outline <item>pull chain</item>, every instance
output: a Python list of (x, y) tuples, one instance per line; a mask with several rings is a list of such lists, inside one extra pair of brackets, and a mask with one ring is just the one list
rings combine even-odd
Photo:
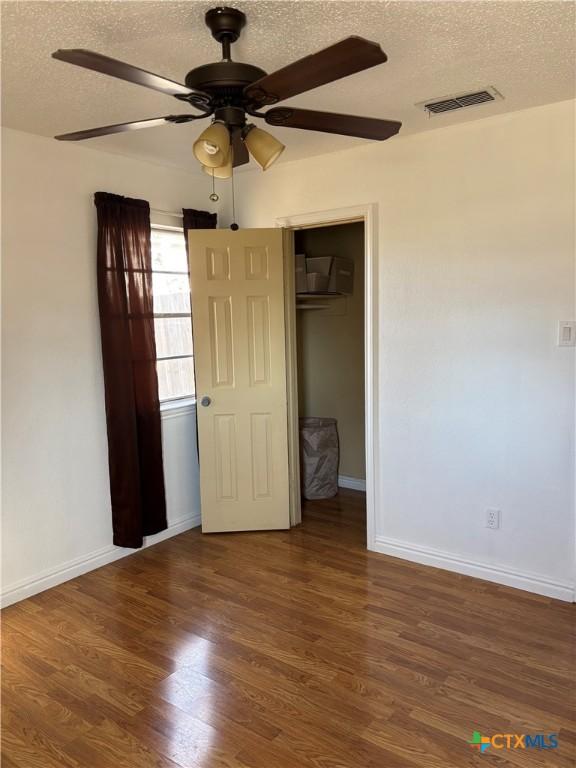
[(239, 225), (236, 223), (235, 204), (235, 198), (234, 175), (234, 168), (232, 168), (232, 174), (231, 178), (232, 186), (232, 217), (233, 221), (230, 226), (231, 230), (236, 231), (239, 229)]
[(213, 169), (211, 173), (212, 179), (212, 192), (209, 197), (209, 199), (213, 202), (217, 202), (219, 201), (219, 197), (217, 193), (215, 191), (215, 178)]

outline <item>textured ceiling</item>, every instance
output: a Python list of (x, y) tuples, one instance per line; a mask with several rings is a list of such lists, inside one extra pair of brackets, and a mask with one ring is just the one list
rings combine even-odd
[[(566, 99), (575, 96), (575, 4), (552, 0), (434, 2), (414, 0), (370, 2), (254, 0), (232, 4), (246, 12), (249, 21), (239, 42), (233, 48), (233, 58), (255, 64), (269, 72), (354, 33), (379, 42), (388, 55), (388, 63), (284, 102), (309, 108), (362, 114), (403, 121), (402, 135)], [(2, 124), (44, 136), (114, 123), (187, 111), (178, 101), (149, 90), (51, 59), (49, 54), (58, 48), (86, 48), (120, 59), (182, 82), (188, 69), (219, 58), (219, 48), (202, 21), (204, 12), (217, 3), (156, 1), (52, 1), (12, 0), (2, 3)], [(197, 170), (191, 155), (191, 143), (202, 123), (160, 128), (90, 140), (86, 146)], [(365, 142), (355, 139), (287, 129), (271, 129), (287, 146), (282, 161), (334, 151)], [(413, 105), (424, 100), (493, 85), (504, 95), (505, 100), (431, 118)]]

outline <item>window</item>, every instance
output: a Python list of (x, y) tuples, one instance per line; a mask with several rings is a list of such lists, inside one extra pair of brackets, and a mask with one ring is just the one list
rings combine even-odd
[(168, 229), (153, 227), (151, 232), (154, 310), (159, 396), (161, 402), (183, 398), (192, 397), (195, 392), (189, 274), (184, 235), (182, 229)]

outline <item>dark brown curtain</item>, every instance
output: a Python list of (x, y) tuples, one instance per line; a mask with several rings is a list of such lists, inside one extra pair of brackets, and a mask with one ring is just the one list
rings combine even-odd
[(95, 196), (98, 220), (97, 271), (104, 377), (114, 544), (124, 547), (137, 548), (142, 546), (144, 536), (159, 532), (167, 527), (156, 359), (153, 310), (149, 203), (98, 191)]
[(217, 226), (217, 214), (204, 211), (200, 211), (191, 209), (183, 209), (183, 226), (186, 243), (186, 248), (188, 251), (188, 230), (193, 229), (215, 229)]

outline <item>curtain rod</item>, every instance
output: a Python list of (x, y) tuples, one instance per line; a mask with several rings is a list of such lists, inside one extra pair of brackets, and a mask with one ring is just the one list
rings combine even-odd
[(150, 208), (150, 212), (156, 214), (158, 214), (170, 216), (181, 219), (183, 218), (183, 214), (181, 212), (179, 213), (171, 211), (160, 209), (154, 208)]

